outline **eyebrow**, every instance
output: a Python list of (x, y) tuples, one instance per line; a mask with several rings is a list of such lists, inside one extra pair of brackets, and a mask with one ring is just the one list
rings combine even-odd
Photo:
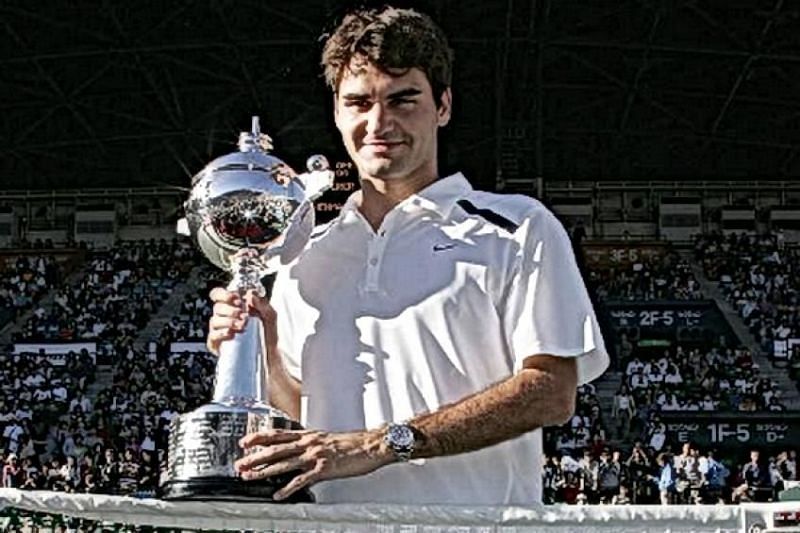
[(411, 96), (416, 96), (422, 94), (422, 90), (415, 88), (407, 88), (390, 94), (387, 98), (392, 99), (403, 98)]
[[(397, 91), (388, 95), (387, 99), (395, 99), (421, 95), (423, 90), (411, 87), (413, 88), (408, 88)], [(369, 99), (369, 95), (365, 93), (348, 93), (340, 95), (343, 100), (357, 101)]]

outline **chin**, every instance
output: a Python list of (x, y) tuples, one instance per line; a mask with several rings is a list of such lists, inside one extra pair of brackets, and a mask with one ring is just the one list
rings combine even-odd
[(386, 160), (381, 162), (371, 162), (364, 165), (363, 167), (367, 175), (379, 179), (388, 180), (401, 178), (404, 176), (402, 169), (397, 168), (399, 167), (391, 161)]

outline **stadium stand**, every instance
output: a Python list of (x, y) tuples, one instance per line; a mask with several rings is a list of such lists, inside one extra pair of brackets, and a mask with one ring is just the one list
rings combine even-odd
[[(172, 418), (207, 401), (213, 381), (214, 358), (203, 351), (177, 350), (177, 346), (201, 348), (211, 310), (207, 296), (210, 280), (221, 274), (177, 241), (123, 243), (107, 251), (88, 251), (83, 268), (63, 283), (63, 274), (46, 255), (13, 264), (15, 275), (31, 271), (37, 290), (15, 340), (31, 342), (83, 340), (97, 341), (110, 365), (98, 365), (87, 351), (59, 356), (43, 353), (0, 354), (0, 377), (4, 392), (1, 406), (3, 486), (150, 497), (156, 492), (159, 469), (165, 460), (168, 425)], [(781, 387), (762, 374), (749, 347), (724, 342), (724, 336), (702, 335), (673, 343), (667, 347), (647, 346), (647, 328), (616, 328), (616, 368), (603, 381), (579, 388), (574, 417), (561, 428), (546, 431), (545, 502), (550, 503), (701, 503), (773, 500), (785, 481), (797, 479), (796, 448), (754, 446), (749, 459), (707, 443), (676, 442), (670, 428), (670, 414), (781, 412)], [(695, 245), (696, 262), (668, 248), (662, 256), (622, 262), (614, 267), (592, 269), (591, 282), (606, 313), (614, 301), (623, 304), (698, 302), (706, 295), (698, 273), (720, 280), (723, 290), (740, 311), (748, 305), (743, 292), (758, 301), (776, 294), (775, 289), (756, 294), (756, 287), (776, 283), (794, 292), (790, 274), (796, 271), (795, 254), (779, 251), (781, 269), (764, 269), (765, 283), (752, 284), (743, 272), (760, 272), (755, 260), (742, 258), (744, 248), (764, 260), (775, 255), (774, 243), (708, 235)], [(785, 293), (775, 311), (740, 313), (751, 328), (763, 329), (770, 319), (797, 316)], [(50, 290), (50, 307), (41, 304)]]

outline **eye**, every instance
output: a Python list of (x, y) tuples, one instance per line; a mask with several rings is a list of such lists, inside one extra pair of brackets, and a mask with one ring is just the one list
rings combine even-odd
[(370, 103), (366, 100), (347, 100), (344, 104), (346, 108), (354, 110), (362, 111), (367, 109), (370, 107)]
[(413, 106), (416, 102), (416, 100), (408, 98), (400, 98), (392, 100), (393, 106), (407, 108)]

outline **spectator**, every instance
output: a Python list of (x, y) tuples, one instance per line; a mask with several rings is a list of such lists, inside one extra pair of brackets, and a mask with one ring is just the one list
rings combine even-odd
[(705, 503), (724, 503), (726, 499), (727, 479), (731, 472), (720, 462), (715, 458), (716, 454), (714, 450), (707, 451), (707, 458), (701, 466), (700, 470), (703, 477), (703, 481), (705, 488), (705, 492), (704, 499)]
[(638, 440), (634, 444), (630, 456), (626, 462), (627, 469), (630, 474), (633, 497), (633, 503), (644, 503), (649, 500), (651, 483), (650, 482), (650, 473), (652, 469), (652, 462), (650, 456), (642, 445), (642, 441)]
[(662, 505), (668, 505), (674, 502), (676, 487), (676, 478), (670, 456), (665, 453), (660, 453), (656, 460), (660, 470), (658, 478), (655, 478), (659, 491), (660, 501)]
[(617, 421), (617, 425), (616, 430), (619, 437), (626, 437), (631, 429), (631, 424), (636, 412), (636, 406), (635, 401), (626, 384), (622, 383), (614, 397), (612, 412), (612, 418)]
[(627, 486), (621, 484), (620, 488), (619, 493), (613, 496), (611, 503), (613, 505), (629, 505), (633, 503), (629, 496), (629, 491)]
[(589, 502), (596, 503), (597, 487), (597, 464), (592, 455), (591, 449), (584, 450), (582, 458), (578, 461), (579, 487), (581, 493), (587, 497)]
[(6, 458), (3, 468), (2, 479), (4, 488), (18, 488), (22, 483), (22, 471), (18, 463), (18, 456), (12, 452)]
[(791, 481), (798, 480), (796, 456), (796, 450), (783, 450), (778, 456), (777, 465), (780, 471), (782, 479)]
[(560, 464), (560, 460), (558, 456), (545, 457), (545, 465), (543, 471), (543, 503), (548, 504), (553, 504), (558, 502), (559, 490), (562, 485), (562, 472)]
[(119, 487), (121, 494), (125, 494), (129, 495), (134, 493), (138, 487), (138, 479), (140, 471), (140, 463), (135, 456), (134, 450), (129, 448), (125, 450), (123, 459), (119, 465)]
[(609, 503), (614, 494), (618, 493), (621, 477), (621, 472), (618, 466), (611, 463), (610, 452), (607, 448), (601, 453), (599, 462), (597, 465), (597, 483), (600, 503)]
[(741, 471), (741, 477), (742, 483), (738, 486), (734, 492), (734, 500), (736, 503), (744, 501), (767, 501), (771, 496), (772, 489), (769, 470), (761, 461), (759, 450), (752, 450), (750, 453), (750, 461), (743, 465)]

